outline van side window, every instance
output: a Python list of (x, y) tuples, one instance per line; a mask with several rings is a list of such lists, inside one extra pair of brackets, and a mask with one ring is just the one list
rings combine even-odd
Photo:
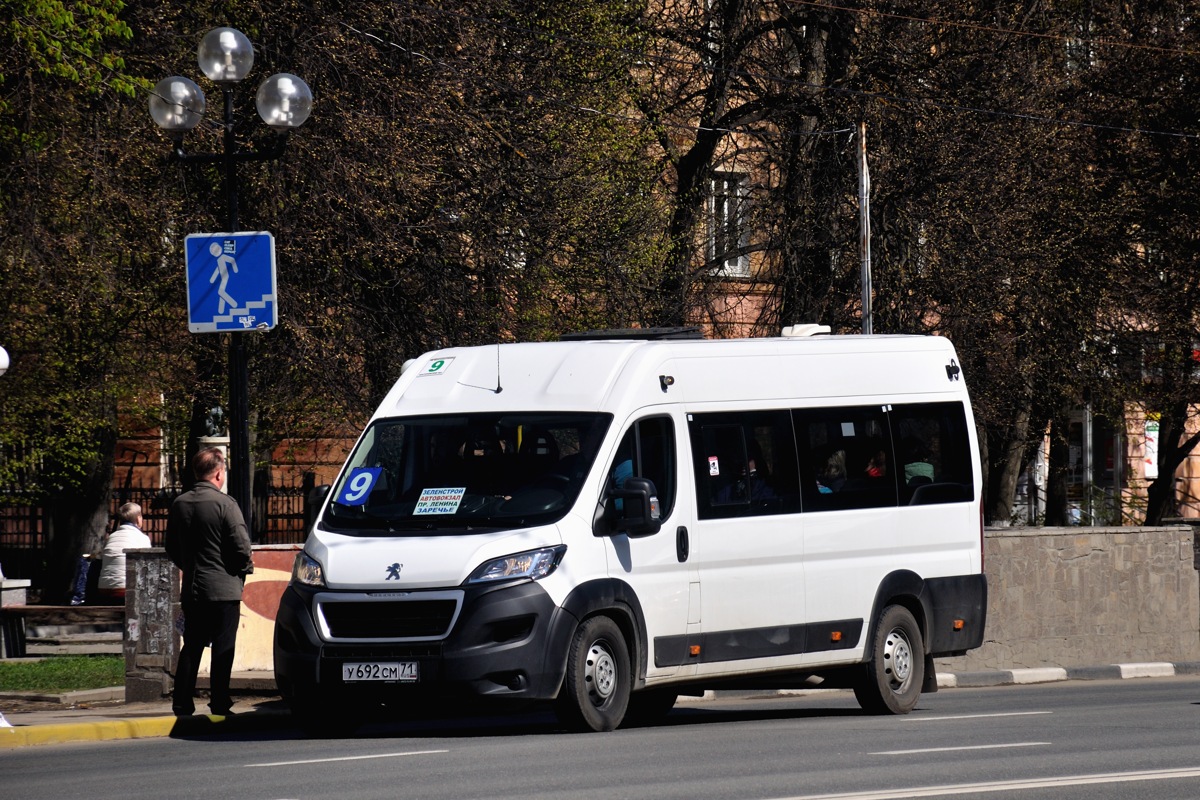
[(669, 417), (654, 417), (636, 421), (627, 431), (619, 445), (610, 470), (606, 494), (621, 485), (629, 477), (645, 477), (654, 483), (661, 506), (663, 520), (668, 519), (673, 508), (677, 482), (677, 472), (673, 423)]
[(891, 418), (898, 459), (898, 469), (901, 479), (901, 504), (922, 505), (969, 501), (974, 497), (973, 474), (964, 410), (960, 403), (927, 403), (893, 407)]
[(805, 510), (810, 511), (893, 506), (897, 504), (897, 477), (887, 415), (882, 405), (798, 410), (793, 413), (801, 464), (801, 483)]
[(698, 516), (703, 519), (799, 512), (798, 480), (793, 431), (789, 411), (755, 411), (689, 415), (689, 430), (697, 491)]

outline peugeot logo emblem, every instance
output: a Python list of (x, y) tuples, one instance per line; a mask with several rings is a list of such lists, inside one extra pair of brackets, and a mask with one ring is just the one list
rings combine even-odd
[(394, 563), (386, 568), (387, 572), (385, 580), (400, 580), (400, 573), (403, 567), (403, 564), (398, 563)]

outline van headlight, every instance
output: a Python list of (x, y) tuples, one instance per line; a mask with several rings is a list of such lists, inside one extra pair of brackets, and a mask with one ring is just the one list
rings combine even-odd
[(567, 549), (565, 544), (501, 557), (484, 563), (473, 572), (467, 580), (468, 584), (521, 579), (538, 580), (551, 574), (560, 562)]
[(325, 588), (325, 583), (322, 565), (316, 560), (303, 551), (297, 554), (293, 565), (292, 574), (292, 581), (299, 584), (312, 587)]

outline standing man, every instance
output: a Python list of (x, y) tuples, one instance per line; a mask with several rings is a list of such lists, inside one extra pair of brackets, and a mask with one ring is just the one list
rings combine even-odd
[(214, 715), (227, 715), (231, 708), (230, 683), (245, 575), (253, 571), (252, 550), (246, 524), (236, 501), (222, 492), (226, 479), (225, 455), (219, 448), (211, 447), (198, 451), (191, 464), (197, 484), (176, 499), (170, 508), (165, 543), (168, 556), (182, 572), (181, 601), (184, 617), (183, 646), (178, 659), (172, 705), (176, 717), (194, 714), (194, 692), (199, 665), (204, 648), (211, 643), (210, 708)]

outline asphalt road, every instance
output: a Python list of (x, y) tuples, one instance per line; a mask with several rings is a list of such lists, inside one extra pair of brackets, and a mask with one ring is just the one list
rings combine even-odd
[(963, 797), (1193, 800), (1200, 797), (1200, 676), (947, 690), (924, 697), (917, 710), (905, 717), (863, 716), (849, 693), (831, 692), (795, 697), (743, 697), (679, 705), (661, 725), (602, 734), (563, 734), (548, 713), (460, 718), (371, 726), (350, 739), (309, 739), (290, 729), (255, 735), (141, 740), (33, 747), (0, 752), (0, 797), (24, 800), (94, 797), (130, 800), (251, 798), (255, 800), (529, 798), (697, 800), (736, 798), (746, 800)]

